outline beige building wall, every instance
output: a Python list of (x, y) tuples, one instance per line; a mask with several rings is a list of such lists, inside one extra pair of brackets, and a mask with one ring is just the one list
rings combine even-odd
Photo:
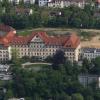
[(15, 49), (18, 53), (18, 57), (21, 58), (24, 56), (28, 56), (30, 57), (35, 56), (43, 58), (43, 59), (49, 56), (53, 56), (56, 52), (58, 50), (63, 50), (65, 53), (66, 58), (67, 58), (72, 61), (78, 61), (79, 59), (80, 52), (81, 46), (81, 44), (78, 45), (77, 48), (73, 48), (69, 47), (64, 48), (63, 46), (56, 44), (58, 45), (53, 45), (56, 43), (51, 44), (47, 44), (42, 40), (44, 39), (39, 38), (41, 37), (37, 35), (30, 41), (31, 42), (26, 44), (22, 43), (22, 44), (18, 42), (14, 43), (16, 44), (12, 44), (7, 48), (6, 49), (4, 48), (0, 49), (0, 59), (3, 60), (1, 59), (6, 59), (10, 60), (12, 57), (12, 50), (13, 50)]
[(7, 61), (9, 59), (9, 55), (8, 48), (1, 48), (0, 51), (0, 61)]
[(28, 45), (12, 45), (11, 48), (16, 50), (18, 53), (18, 57), (21, 58), (24, 56), (29, 56), (29, 49)]
[(79, 44), (77, 48), (75, 50), (75, 61), (78, 61), (80, 57), (81, 44)]
[[(52, 45), (54, 46), (50, 45), (50, 47), (48, 44), (48, 46), (42, 43), (36, 43), (38, 44), (34, 43), (36, 44), (35, 46), (33, 42), (32, 45), (34, 47), (31, 47), (27, 45), (13, 45), (9, 47), (7, 48), (9, 49), (3, 49), (1, 50), (0, 48), (0, 60), (1, 60), (5, 59), (10, 60), (12, 56), (12, 48), (14, 50), (15, 49), (18, 53), (18, 57), (21, 58), (24, 56), (29, 56), (30, 57), (35, 56), (45, 58), (48, 56), (53, 56), (56, 52), (58, 50), (62, 49), (63, 51), (63, 48), (59, 46), (56, 46)], [(80, 44), (76, 49), (70, 48), (66, 48), (65, 53), (66, 58), (67, 58), (72, 61), (75, 61), (73, 60), (78, 61), (79, 60), (79, 56), (81, 47)], [(38, 46), (40, 47), (37, 47)]]

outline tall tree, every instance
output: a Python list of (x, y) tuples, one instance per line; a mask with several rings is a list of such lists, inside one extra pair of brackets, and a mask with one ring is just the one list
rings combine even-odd
[(54, 69), (58, 69), (58, 68), (60, 64), (64, 64), (66, 61), (65, 53), (61, 50), (58, 50), (53, 57), (52, 65)]

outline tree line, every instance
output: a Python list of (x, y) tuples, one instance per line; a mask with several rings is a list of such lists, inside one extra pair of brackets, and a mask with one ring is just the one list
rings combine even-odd
[[(0, 18), (0, 22), (5, 24), (10, 25), (15, 28), (18, 29), (28, 28), (33, 27), (31, 28), (38, 27), (69, 27), (73, 28), (71, 27), (80, 28), (100, 28), (100, 18), (94, 16), (97, 11), (99, 11), (100, 10), (95, 7), (89, 6), (91, 5), (86, 5), (84, 9), (83, 9), (76, 7), (72, 6), (64, 8), (41, 8), (43, 9), (36, 7), (38, 6), (31, 6), (27, 7), (21, 6), (22, 7), (26, 9), (28, 8), (32, 8), (33, 10), (33, 14), (31, 15), (26, 15), (22, 13), (20, 14), (16, 14), (16, 12), (10, 8), (16, 9), (15, 8), (15, 7), (9, 4), (7, 6), (4, 2), (4, 4), (0, 6), (0, 13), (1, 11)], [(5, 7), (5, 13), (2, 13), (2, 11)], [(18, 7), (20, 8), (20, 6)], [(52, 14), (53, 12), (53, 16)], [(60, 13), (62, 14), (59, 14)]]
[[(24, 69), (21, 67), (21, 63), (20, 60), (14, 58), (16, 58), (17, 57), (12, 58), (15, 59), (12, 66), (12, 70), (13, 80), (10, 81), (5, 84), (5, 86), (7, 89), (6, 96), (5, 94), (5, 99), (7, 99), (13, 97), (25, 97), (26, 100), (100, 100), (100, 91), (96, 86), (96, 84), (91, 84), (87, 87), (82, 86), (79, 82), (78, 79), (78, 75), (81, 73), (91, 73), (89, 72), (92, 68), (92, 73), (93, 71), (97, 73), (93, 74), (100, 74), (100, 57), (97, 58), (92, 61), (94, 62), (91, 62), (86, 59), (83, 60), (83, 62), (82, 66), (80, 66), (76, 63), (78, 62), (73, 62), (73, 63), (65, 59), (64, 52), (60, 51), (58, 51), (52, 58), (52, 60), (47, 60), (52, 63), (52, 65), (46, 68), (43, 68), (39, 71), (35, 71)], [(91, 67), (94, 66), (93, 68)], [(97, 70), (98, 72), (96, 72)]]

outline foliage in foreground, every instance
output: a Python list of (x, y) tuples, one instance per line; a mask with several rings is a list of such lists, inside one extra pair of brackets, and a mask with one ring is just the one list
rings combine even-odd
[[(84, 28), (100, 28), (100, 18), (94, 16), (97, 11), (98, 13), (98, 10), (96, 8), (89, 5), (86, 5), (84, 9), (83, 9), (76, 7), (72, 6), (64, 8), (54, 8), (56, 9), (52, 8), (49, 9), (45, 8), (41, 9), (41, 8), (34, 6), (26, 6), (20, 5), (17, 7), (25, 8), (25, 9), (29, 8), (33, 9), (33, 14), (31, 15), (27, 15), (23, 13), (19, 14), (16, 13), (15, 8), (14, 6), (6, 3), (7, 4), (1, 4), (0, 7), (0, 23), (4, 23), (5, 24), (10, 25), (15, 28), (18, 29), (28, 28), (33, 27), (31, 28), (36, 27), (67, 27)], [(63, 14), (59, 15), (59, 13), (60, 12)], [(3, 12), (4, 10), (5, 7), (5, 13)], [(53, 15), (51, 14), (54, 13)]]
[[(94, 65), (93, 69), (92, 71), (91, 72), (91, 68), (92, 63), (85, 59), (83, 61), (83, 65), (81, 66), (77, 65), (77, 63), (76, 62), (72, 63), (69, 61), (65, 59), (64, 54), (61, 50), (54, 55), (54, 56), (52, 60), (53, 65), (47, 68), (48, 69), (43, 68), (43, 69), (37, 72), (33, 71), (28, 71), (30, 70), (23, 69), (18, 61), (16, 61), (12, 67), (13, 76), (13, 80), (6, 85), (7, 91), (5, 98), (16, 97), (25, 97), (26, 99), (27, 100), (50, 100), (48, 99), (55, 100), (100, 100), (100, 89), (99, 91), (96, 87), (92, 87), (91, 85), (87, 87), (83, 87), (78, 81), (78, 75), (83, 72), (85, 73), (95, 73), (93, 70), (95, 71), (96, 69), (97, 70), (99, 75), (100, 71), (98, 71), (98, 70), (100, 63), (100, 59), (99, 57), (93, 60), (92, 62)], [(60, 58), (59, 59), (55, 59), (59, 54)], [(60, 60), (62, 61), (59, 63), (55, 63)], [(59, 53), (60, 51), (60, 55)], [(55, 66), (57, 67), (54, 67)]]

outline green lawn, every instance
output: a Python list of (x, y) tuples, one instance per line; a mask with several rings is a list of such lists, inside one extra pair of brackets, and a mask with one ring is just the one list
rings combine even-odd
[(26, 68), (29, 67), (27, 68), (32, 67), (46, 67), (48, 65), (46, 64), (33, 64), (29, 65), (26, 65), (25, 68)]
[(66, 34), (70, 32), (74, 32), (78, 34), (84, 42), (86, 40), (92, 40), (90, 39), (96, 35), (100, 35), (100, 30), (92, 29), (84, 29), (70, 28), (33, 28), (35, 29), (31, 28), (29, 29), (17, 30), (17, 34), (25, 36), (31, 34), (33, 32), (40, 32), (38, 31), (42, 32), (40, 31), (44, 32), (42, 31), (47, 32), (47, 34), (51, 35), (60, 34)]
[(17, 31), (17, 34), (20, 35), (24, 36), (28, 35), (32, 33), (32, 30), (20, 30), (22, 31)]
[(73, 29), (63, 28), (35, 28), (33, 29), (31, 28), (29, 29), (17, 30), (17, 34), (20, 35), (25, 36), (31, 34), (33, 32), (46, 32), (50, 35), (61, 34), (67, 34), (65, 33), (76, 31), (74, 32), (78, 32), (81, 31), (77, 29)]
[(31, 70), (38, 71), (44, 68), (47, 68), (51, 65), (43, 64), (32, 64), (30, 65), (25, 65), (24, 68)]

